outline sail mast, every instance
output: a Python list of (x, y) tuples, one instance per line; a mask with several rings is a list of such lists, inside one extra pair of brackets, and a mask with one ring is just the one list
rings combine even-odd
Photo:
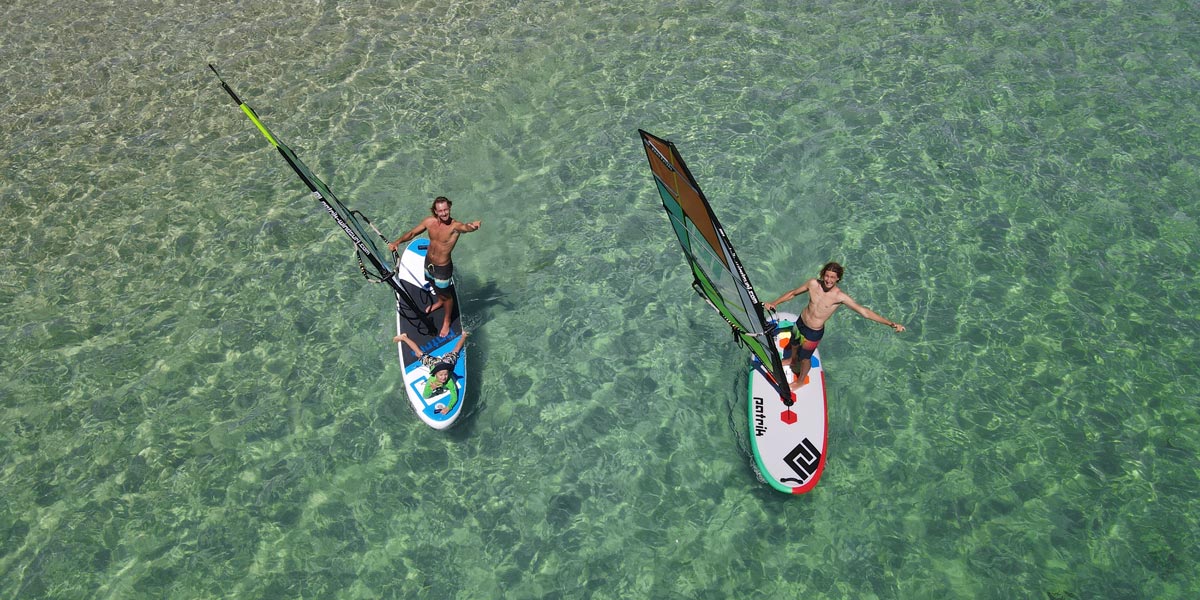
[[(353, 242), (363, 275), (371, 281), (388, 283), (397, 293), (407, 295), (397, 279), (395, 270), (396, 254), (390, 251), (391, 262), (363, 226), (364, 223), (374, 231), (380, 240), (387, 241), (362, 213), (348, 209), (288, 146), (271, 133), (252, 108), (240, 99), (236, 92), (223, 80), (213, 64), (207, 65), (217, 77), (223, 88), (269, 142), (281, 155), (300, 179), (308, 186), (313, 196), (333, 218), (340, 228)], [(364, 257), (374, 271), (374, 277), (368, 272)]]
[(786, 404), (790, 405), (792, 401), (781, 359), (774, 343), (774, 326), (767, 323), (763, 309), (744, 268), (710, 204), (673, 143), (639, 129), (645, 152), (655, 179), (663, 205), (693, 273), (693, 287), (722, 317), (731, 327), (736, 339), (753, 353)]

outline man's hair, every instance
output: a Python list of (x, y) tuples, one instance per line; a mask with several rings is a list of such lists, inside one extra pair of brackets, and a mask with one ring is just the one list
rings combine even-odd
[(431, 206), (431, 214), (436, 214), (436, 206), (440, 203), (446, 203), (448, 207), (452, 207), (452, 202), (448, 198), (443, 196), (438, 196), (440, 197), (436, 197)]
[(838, 262), (830, 262), (823, 266), (820, 272), (821, 278), (828, 271), (834, 272), (837, 276), (840, 283), (844, 273), (844, 269)]

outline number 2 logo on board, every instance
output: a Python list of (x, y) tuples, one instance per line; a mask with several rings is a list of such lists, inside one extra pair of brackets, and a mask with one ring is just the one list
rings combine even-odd
[(801, 483), (809, 479), (816, 471), (820, 462), (820, 452), (808, 438), (805, 438), (784, 457), (784, 462), (795, 472), (800, 476), (800, 480), (791, 480)]

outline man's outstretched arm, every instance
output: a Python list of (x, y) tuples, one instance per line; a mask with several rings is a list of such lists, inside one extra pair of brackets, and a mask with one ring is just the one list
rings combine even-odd
[(860, 305), (847, 295), (842, 300), (842, 304), (850, 308), (862, 316), (868, 319), (888, 326), (894, 329), (897, 333), (905, 331), (905, 327), (902, 325), (884, 317), (867, 308)]

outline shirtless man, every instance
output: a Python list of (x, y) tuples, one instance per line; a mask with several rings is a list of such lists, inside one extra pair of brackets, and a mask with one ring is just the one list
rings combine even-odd
[(432, 216), (426, 217), (415, 227), (388, 245), (394, 253), (403, 244), (408, 242), (424, 232), (428, 232), (430, 243), (425, 260), (425, 277), (434, 285), (436, 300), (427, 310), (428, 315), (441, 308), (445, 308), (443, 323), (439, 333), (440, 338), (450, 334), (454, 298), (453, 291), (453, 264), (451, 258), (451, 253), (461, 233), (477, 231), (482, 221), (464, 223), (454, 220), (451, 216), (451, 202), (448, 198), (439, 196), (434, 201), (431, 207)]
[(821, 270), (819, 279), (810, 279), (801, 286), (784, 294), (774, 301), (762, 304), (767, 311), (774, 311), (778, 305), (806, 292), (810, 294), (810, 301), (801, 313), (799, 322), (794, 326), (792, 342), (785, 351), (790, 355), (784, 357), (792, 369), (796, 379), (789, 386), (793, 390), (803, 386), (811, 366), (811, 357), (823, 335), (825, 323), (842, 304), (866, 318), (891, 327), (898, 333), (905, 331), (905, 327), (882, 316), (860, 305), (837, 286), (844, 273), (843, 267), (835, 262), (829, 262)]

